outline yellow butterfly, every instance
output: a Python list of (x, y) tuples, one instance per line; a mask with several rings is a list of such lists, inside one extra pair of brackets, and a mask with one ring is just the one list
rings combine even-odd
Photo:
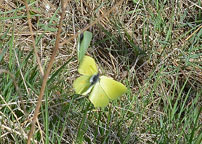
[(73, 85), (74, 89), (77, 94), (85, 95), (90, 92), (91, 92), (89, 98), (95, 107), (106, 107), (108, 104), (110, 99), (113, 100), (117, 99), (119, 97), (127, 91), (127, 88), (121, 83), (116, 81), (111, 78), (104, 76), (99, 76), (98, 70), (94, 59), (89, 56), (84, 56), (83, 60), (82, 61), (79, 66), (78, 71), (78, 72), (83, 75), (79, 77), (74, 81)]

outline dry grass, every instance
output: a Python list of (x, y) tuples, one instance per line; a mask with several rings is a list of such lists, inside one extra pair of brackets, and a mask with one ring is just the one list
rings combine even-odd
[[(95, 58), (99, 66), (101, 73), (110, 76), (119, 81), (123, 82), (128, 88), (128, 93), (104, 109), (94, 109), (87, 99), (82, 96), (75, 95), (71, 85), (78, 75), (77, 70), (78, 63), (76, 59), (77, 39), (73, 39), (68, 43), (62, 44), (68, 39), (110, 10), (118, 1), (90, 1), (79, 0), (70, 2), (67, 6), (63, 23), (59, 51), (54, 63), (46, 91), (38, 121), (36, 126), (34, 140), (38, 143), (198, 143), (202, 138), (200, 125), (202, 118), (201, 111), (202, 77), (202, 53), (202, 10), (200, 1), (192, 1), (186, 0), (174, 1), (170, 0), (162, 2), (158, 1), (125, 1), (109, 14), (87, 30), (93, 32), (93, 39), (87, 53)], [(0, 1), (0, 69), (5, 69), (14, 75), (22, 94), (28, 113), (27, 117), (20, 105), (20, 100), (10, 77), (5, 74), (0, 74), (0, 122), (1, 126), (0, 133), (0, 143), (25, 143), (40, 90), (42, 80), (37, 61), (33, 51), (31, 34), (29, 28), (25, 7), (23, 1), (9, 1)], [(55, 43), (60, 14), (60, 6), (59, 1), (31, 1), (29, 7), (31, 11), (31, 20), (34, 37), (38, 54), (44, 70), (47, 66)]]

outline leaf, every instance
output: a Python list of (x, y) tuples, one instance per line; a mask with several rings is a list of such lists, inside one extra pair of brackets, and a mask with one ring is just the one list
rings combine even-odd
[(77, 51), (78, 55), (78, 59), (79, 63), (81, 62), (85, 54), (86, 53), (92, 39), (92, 33), (88, 31), (86, 31), (78, 37), (78, 47)]

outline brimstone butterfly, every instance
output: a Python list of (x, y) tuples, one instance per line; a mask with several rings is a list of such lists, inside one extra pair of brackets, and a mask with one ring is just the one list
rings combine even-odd
[(99, 76), (98, 70), (94, 59), (89, 56), (84, 56), (79, 66), (78, 71), (78, 72), (83, 75), (79, 77), (74, 81), (73, 85), (74, 89), (77, 94), (85, 95), (90, 92), (90, 94), (89, 98), (95, 107), (106, 107), (108, 104), (110, 99), (111, 100), (115, 100), (127, 91), (127, 88), (121, 83), (116, 81), (111, 78), (104, 76)]

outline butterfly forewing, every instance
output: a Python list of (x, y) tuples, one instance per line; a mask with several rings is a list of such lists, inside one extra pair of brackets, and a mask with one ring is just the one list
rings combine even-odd
[(109, 98), (113, 100), (118, 98), (119, 97), (127, 91), (127, 88), (121, 83), (116, 81), (111, 78), (105, 76), (101, 76), (100, 79), (100, 84), (104, 91), (107, 95)]
[(84, 56), (84, 57), (80, 65), (79, 64), (78, 72), (81, 74), (85, 75), (92, 76), (98, 73), (98, 70), (95, 62), (94, 59), (88, 56)]

